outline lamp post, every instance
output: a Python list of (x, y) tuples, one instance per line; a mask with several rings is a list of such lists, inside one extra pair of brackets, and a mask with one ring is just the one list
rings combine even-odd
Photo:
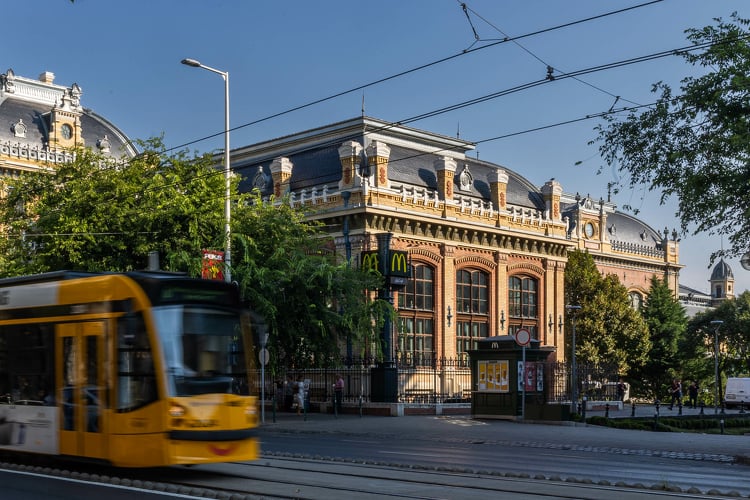
[(718, 348), (718, 331), (723, 322), (722, 320), (713, 320), (709, 323), (715, 327), (714, 332), (714, 344), (715, 354), (714, 358), (715, 378), (715, 401), (714, 405), (715, 413), (716, 415), (718, 412), (719, 396), (719, 378), (718, 357), (719, 353)]
[(261, 335), (261, 349), (260, 353), (261, 371), (261, 423), (265, 424), (265, 367), (269, 360), (269, 354), (267, 350), (267, 345), (269, 334), (264, 330), (259, 332)]
[(225, 98), (224, 157), (225, 197), (224, 211), (225, 215), (224, 246), (225, 244), (224, 265), (224, 273), (225, 281), (231, 282), (231, 231), (230, 227), (231, 217), (231, 206), (230, 202), (231, 186), (230, 152), (229, 103), (229, 73), (202, 64), (198, 61), (193, 59), (183, 59), (180, 63), (193, 67), (201, 68), (217, 74), (221, 75), (225, 84)]
[(572, 406), (572, 412), (577, 413), (576, 405), (578, 396), (577, 391), (577, 379), (576, 352), (576, 312), (581, 309), (581, 305), (566, 305), (565, 309), (571, 313), (572, 323), (571, 352), (571, 384)]

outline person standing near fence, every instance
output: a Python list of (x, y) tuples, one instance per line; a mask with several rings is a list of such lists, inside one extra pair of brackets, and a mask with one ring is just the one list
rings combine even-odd
[(297, 414), (300, 415), (304, 411), (306, 411), (305, 404), (305, 384), (302, 376), (300, 375), (297, 380), (295, 387), (295, 401), (297, 409)]
[(336, 381), (334, 385), (334, 398), (335, 410), (337, 414), (341, 413), (342, 409), (342, 405), (344, 386), (344, 382), (343, 378), (341, 374), (336, 374)]

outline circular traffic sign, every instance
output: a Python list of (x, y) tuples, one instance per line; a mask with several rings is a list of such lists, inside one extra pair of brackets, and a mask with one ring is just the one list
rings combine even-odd
[(270, 354), (268, 350), (269, 349), (264, 348), (259, 351), (259, 360), (260, 362), (263, 366), (267, 365), (270, 359)]
[(531, 337), (529, 330), (525, 329), (526, 328), (521, 328), (516, 331), (515, 335), (515, 339), (518, 345), (522, 346), (526, 346), (530, 343)]
[(742, 267), (746, 270), (750, 270), (750, 252), (746, 252), (741, 258), (740, 262)]

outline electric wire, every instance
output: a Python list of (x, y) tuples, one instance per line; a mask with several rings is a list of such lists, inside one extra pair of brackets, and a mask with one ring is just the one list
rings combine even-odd
[[(472, 8), (467, 6), (467, 4), (457, 0), (466, 14), (472, 29), (477, 40), (481, 40), (480, 39), (467, 11), (469, 11), (505, 37), (508, 38), (507, 34), (493, 23), (486, 19)], [(548, 73), (548, 78), (555, 78), (554, 73), (555, 69), (565, 75), (565, 73), (544, 60), (515, 39), (509, 40), (539, 62), (546, 66)], [(621, 97), (579, 78), (574, 77), (575, 80), (600, 92), (615, 98), (615, 102), (612, 107), (621, 99)], [(664, 0), (655, 0), (646, 4), (642, 4), (636, 7), (641, 7), (661, 2)], [(639, 105), (636, 102), (625, 99), (622, 99), (634, 105)]]
[[(228, 129), (232, 132), (276, 118), (331, 100), (401, 77), (447, 62), (462, 56), (509, 42), (513, 42), (562, 29), (612, 16), (647, 6), (664, 0), (653, 0), (640, 4), (611, 11), (581, 19), (534, 31), (514, 37), (508, 37), (474, 48), (465, 49), (458, 53), (417, 66), (361, 85), (278, 112)], [(168, 148), (164, 152), (174, 151), (210, 139), (223, 136), (224, 130), (180, 145)]]
[[(371, 133), (375, 133), (445, 113), (532, 88), (541, 85), (554, 82), (545, 78), (490, 94), (394, 122), (368, 131)], [(730, 42), (725, 40), (706, 42), (632, 58), (583, 69), (561, 75), (559, 79), (573, 78), (580, 75), (607, 70), (669, 56), (675, 56)], [(541, 130), (616, 113), (633, 108), (621, 108), (564, 121), (552, 124), (472, 142), (472, 144), (483, 143)], [(156, 187), (153, 189), (165, 189), (201, 178), (205, 176), (194, 176), (189, 179), (178, 181), (174, 183)], [(394, 163), (419, 156), (430, 155), (446, 150), (441, 148), (434, 151), (427, 152), (393, 161)], [(330, 143), (316, 144), (315, 148), (333, 145), (348, 139), (340, 137)], [(258, 167), (254, 164), (231, 169), (235, 172)], [(217, 170), (206, 174), (205, 177), (217, 175), (224, 175), (222, 171)], [(738, 39), (743, 40), (750, 39), (750, 35), (746, 35)], [(349, 138), (355, 138), (360, 134), (352, 134)], [(653, 106), (654, 103), (647, 105), (639, 105), (639, 107)], [(315, 176), (306, 180), (316, 180)], [(84, 236), (89, 233), (76, 233)], [(304, 148), (296, 152), (305, 152)], [(26, 234), (27, 238), (34, 234)], [(110, 200), (115, 203), (120, 200)]]

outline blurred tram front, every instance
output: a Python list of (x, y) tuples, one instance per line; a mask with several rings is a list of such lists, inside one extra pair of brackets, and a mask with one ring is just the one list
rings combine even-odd
[(191, 279), (175, 274), (145, 272), (92, 274), (67, 271), (0, 280), (0, 448), (27, 453), (40, 453), (99, 460), (123, 467), (140, 467), (250, 460), (259, 457), (257, 401), (247, 379), (252, 360), (252, 339), (248, 312), (242, 309), (237, 287), (223, 282)]

